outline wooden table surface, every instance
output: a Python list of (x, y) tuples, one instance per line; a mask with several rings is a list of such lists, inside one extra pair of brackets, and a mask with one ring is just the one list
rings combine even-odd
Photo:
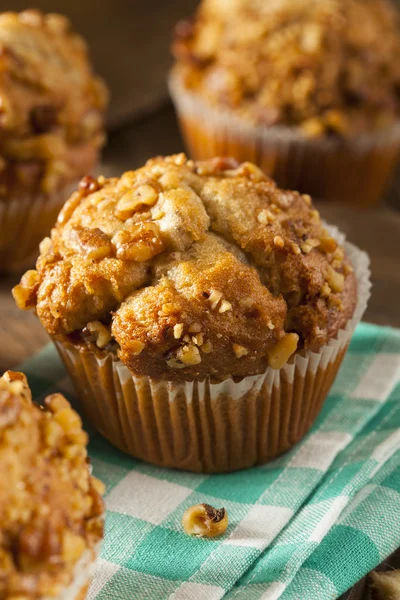
[[(318, 209), (327, 220), (335, 224), (348, 235), (349, 239), (368, 252), (371, 259), (373, 286), (373, 293), (364, 320), (380, 324), (400, 327), (400, 311), (399, 306), (400, 288), (400, 213), (387, 205), (373, 211), (358, 212), (346, 206), (318, 203)], [(138, 167), (148, 158), (155, 155), (179, 152), (184, 148), (178, 129), (172, 107), (167, 105), (150, 115), (119, 131), (111, 133), (101, 169), (105, 175), (118, 174), (125, 170)], [(33, 314), (19, 311), (15, 306), (9, 290), (18, 282), (18, 276), (11, 276), (0, 280), (0, 371), (14, 368), (48, 342), (48, 337)], [(365, 598), (365, 582), (361, 582), (345, 598), (360, 599)], [(388, 560), (386, 566), (391, 564)]]

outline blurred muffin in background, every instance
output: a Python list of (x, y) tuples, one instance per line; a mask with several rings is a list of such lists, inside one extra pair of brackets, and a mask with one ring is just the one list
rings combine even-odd
[(282, 186), (312, 194), (316, 198), (326, 198), (363, 205), (374, 204), (380, 199), (396, 165), (400, 143), (400, 19), (398, 9), (388, 0), (229, 0), (203, 0), (194, 19), (177, 24), (173, 46), (176, 63), (170, 78), (170, 88), (188, 146), (195, 159), (202, 159), (217, 155), (231, 155), (240, 160), (251, 160), (257, 163)]
[(0, 271), (17, 270), (36, 257), (38, 244), (50, 229), (62, 205), (79, 179), (93, 168), (104, 140), (104, 115), (107, 104), (107, 91), (102, 81), (93, 74), (85, 41), (70, 30), (70, 23), (66, 17), (56, 14), (44, 14), (35, 10), (28, 10), (20, 13), (8, 12), (0, 14)]
[(54, 394), (46, 398), (43, 408), (34, 404), (25, 375), (8, 371), (0, 379), (0, 599), (19, 600), (84, 600), (103, 534), (104, 506), (101, 494), (104, 490), (103, 484), (91, 476), (87, 462), (87, 434), (83, 431), (80, 418), (61, 394)]

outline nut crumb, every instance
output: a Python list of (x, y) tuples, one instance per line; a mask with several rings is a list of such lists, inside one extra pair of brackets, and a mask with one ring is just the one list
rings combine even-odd
[(213, 538), (222, 535), (226, 530), (228, 526), (228, 516), (227, 511), (223, 508), (217, 509), (207, 504), (200, 504), (189, 507), (185, 512), (182, 518), (182, 523), (184, 530), (187, 534), (192, 536)]
[(273, 242), (275, 246), (282, 249), (284, 246), (285, 245), (284, 242), (283, 238), (280, 236), (278, 235), (274, 237)]
[(321, 240), (310, 238), (301, 244), (301, 250), (304, 254), (308, 254), (312, 249), (319, 246), (320, 245), (320, 241)]
[(87, 329), (90, 333), (94, 335), (96, 341), (96, 345), (100, 348), (104, 348), (109, 344), (112, 339), (111, 333), (109, 329), (103, 324), (99, 321), (92, 321), (87, 324)]
[(260, 224), (267, 224), (272, 222), (275, 221), (276, 217), (270, 210), (266, 209), (265, 209), (258, 213), (257, 220)]
[(142, 351), (144, 349), (145, 345), (144, 343), (137, 340), (132, 340), (131, 342), (130, 340), (129, 346), (134, 356), (138, 356)]
[(211, 309), (213, 310), (216, 308), (222, 297), (222, 293), (216, 290), (212, 290), (209, 297), (209, 301), (211, 305)]
[(249, 354), (249, 350), (239, 344), (233, 343), (232, 346), (234, 352), (237, 358), (240, 358)]
[(225, 300), (222, 300), (219, 310), (219, 313), (224, 313), (231, 310), (232, 308), (232, 307), (231, 303)]
[(192, 341), (195, 345), (200, 346), (202, 346), (204, 342), (204, 337), (202, 333), (198, 333), (197, 335), (193, 336), (192, 337)]
[(177, 324), (176, 324), (173, 329), (174, 338), (176, 339), (180, 339), (181, 335), (182, 337), (183, 329), (183, 324), (181, 323)]

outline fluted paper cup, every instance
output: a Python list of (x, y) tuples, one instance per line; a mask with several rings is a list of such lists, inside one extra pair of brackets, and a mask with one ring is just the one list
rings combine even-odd
[(192, 158), (196, 160), (203, 160), (219, 156), (232, 156), (241, 162), (248, 161), (256, 163), (282, 187), (288, 189), (295, 189), (319, 199), (326, 199), (364, 207), (375, 205), (380, 201), (393, 176), (399, 158), (400, 144), (400, 121), (387, 130), (377, 133), (367, 133), (345, 139), (330, 137), (309, 139), (293, 127), (254, 125), (227, 109), (215, 108), (204, 101), (200, 95), (187, 90), (181, 82), (178, 74), (173, 72), (169, 80), (169, 89), (176, 109), (182, 132)]
[[(57, 348), (74, 383), (85, 413), (95, 429), (121, 450), (138, 458), (156, 465), (200, 472), (226, 472), (262, 464), (286, 451), (302, 438), (312, 425), (335, 378), (344, 356), (353, 332), (365, 311), (370, 291), (369, 261), (367, 255), (351, 244), (343, 243), (358, 280), (358, 301), (354, 314), (345, 327), (317, 353), (308, 351), (296, 353), (289, 363), (279, 370), (268, 368), (263, 374), (247, 377), (237, 383), (231, 379), (218, 383), (212, 383), (207, 379), (203, 381), (181, 382), (158, 381), (148, 377), (134, 375), (112, 352), (101, 357), (88, 347), (77, 346), (67, 341), (55, 341)], [(331, 232), (341, 244), (344, 237), (332, 227)]]
[(34, 264), (39, 252), (39, 245), (42, 239), (48, 235), (56, 220), (59, 212), (64, 203), (76, 188), (78, 181), (59, 191), (51, 194), (37, 193), (29, 193), (0, 198), (0, 273), (21, 271)]

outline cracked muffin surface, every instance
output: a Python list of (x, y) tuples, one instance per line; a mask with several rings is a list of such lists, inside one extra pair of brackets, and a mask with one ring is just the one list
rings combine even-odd
[(49, 238), (43, 240), (36, 270), (27, 272), (13, 292), (19, 308), (35, 310), (44, 327), (55, 338), (93, 349), (99, 353), (113, 352), (135, 373), (161, 379), (176, 380), (240, 378), (265, 371), (267, 367), (281, 368), (295, 351), (318, 350), (343, 328), (353, 313), (357, 296), (355, 276), (343, 250), (325, 229), (308, 196), (280, 189), (255, 165), (222, 158), (197, 163), (180, 155), (150, 159), (144, 167), (124, 174), (119, 179), (85, 178), (77, 191), (65, 205)]
[(20, 13), (10, 12), (0, 13), (0, 20), (0, 196), (6, 196), (9, 190), (37, 189), (47, 193), (60, 188), (65, 183), (80, 177), (91, 169), (99, 149), (104, 141), (104, 114), (107, 103), (107, 93), (104, 83), (93, 73), (85, 41), (71, 30), (70, 21), (60, 14), (44, 14), (36, 10), (27, 10)]
[(400, 50), (400, 18), (398, 8), (388, 0), (245, 0), (203, 0), (194, 18), (177, 24), (173, 52), (177, 60), (176, 72), (186, 89), (194, 91), (211, 104), (230, 110), (254, 123), (266, 125), (286, 125), (300, 127), (303, 133), (313, 138), (333, 134), (344, 136), (387, 128), (398, 118), (400, 106), (400, 66), (396, 58)]
[(103, 519), (104, 507), (101, 494), (104, 490), (103, 484), (90, 475), (87, 462), (87, 435), (82, 429), (81, 420), (62, 395), (56, 394), (47, 397), (43, 407), (33, 404), (27, 381), (23, 374), (8, 371), (0, 379), (0, 462), (1, 466), (0, 489), (0, 598), (5, 600), (19, 598), (26, 600), (36, 600), (57, 596), (72, 583), (76, 564), (88, 554), (90, 563), (95, 559), (98, 544), (103, 537)]

